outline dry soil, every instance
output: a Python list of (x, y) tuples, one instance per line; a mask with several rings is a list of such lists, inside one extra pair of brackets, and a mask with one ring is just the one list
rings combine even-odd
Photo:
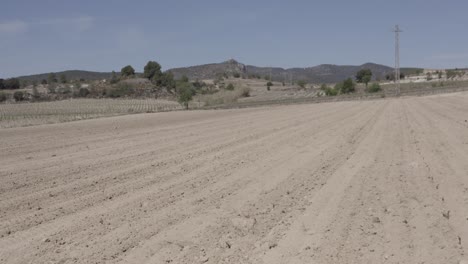
[(0, 129), (0, 263), (304, 263), (457, 263), (467, 259), (468, 237), (468, 93), (438, 96), (256, 108), (235, 110), (195, 111), (132, 115), (22, 128)]

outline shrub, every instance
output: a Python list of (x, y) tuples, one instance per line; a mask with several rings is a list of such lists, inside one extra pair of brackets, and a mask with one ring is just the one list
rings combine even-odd
[(4, 92), (0, 92), (0, 102), (3, 102), (7, 100), (7, 96)]
[(226, 90), (230, 90), (231, 91), (235, 89), (234, 85), (231, 83), (229, 83), (226, 88)]
[(347, 78), (343, 83), (341, 89), (341, 93), (346, 94), (346, 93), (350, 93), (355, 91), (355, 84), (351, 78)]
[(463, 74), (463, 72), (457, 70), (453, 70), (454, 69), (450, 70), (447, 70), (446, 73), (446, 78), (448, 79), (452, 79), (456, 77), (461, 77)]
[(24, 93), (20, 91), (18, 91), (13, 94), (13, 98), (18, 102), (19, 101), (23, 101), (24, 99)]
[(215, 85), (220, 84), (222, 83), (224, 79), (222, 75), (218, 74), (214, 80), (215, 81), (213, 81)]
[(267, 81), (266, 87), (267, 85), (267, 89), (269, 92), (272, 85), (273, 87), (273, 84), (270, 80), (268, 83)]
[(176, 81), (175, 81), (172, 73), (170, 72), (166, 72), (168, 73), (162, 73), (161, 77), (156, 84), (157, 86), (161, 87), (165, 87), (169, 92), (176, 87)]
[(240, 73), (237, 72), (233, 74), (233, 77), (236, 78), (240, 78), (241, 74), (240, 76)]
[(343, 86), (343, 82), (341, 82), (337, 83), (334, 87), (334, 90), (338, 91), (337, 92), (341, 91)]
[(67, 84), (66, 86), (59, 88), (57, 92), (60, 94), (67, 94), (71, 93), (71, 89)]
[(60, 82), (64, 84), (68, 82), (67, 79), (66, 75), (65, 74), (61, 74), (60, 77)]
[(238, 99), (242, 97), (246, 97), (250, 96), (250, 89), (247, 87), (242, 87), (240, 88), (236, 88), (234, 91), (222, 90), (218, 92), (211, 94), (207, 94), (199, 97), (200, 102), (204, 102), (205, 106), (217, 105), (226, 104), (230, 104), (235, 103)]
[(79, 96), (82, 97), (87, 97), (89, 94), (90, 93), (88, 89), (86, 88), (80, 88), (79, 91)]
[(433, 79), (432, 74), (433, 73), (428, 72), (426, 75), (426, 79), (427, 81), (431, 81)]
[(40, 97), (39, 91), (38, 91), (37, 87), (34, 86), (32, 90), (32, 97), (35, 99), (39, 99)]
[(307, 83), (305, 80), (299, 80), (297, 83), (298, 86), (302, 88), (306, 88), (305, 87)]
[(47, 81), (48, 84), (50, 84), (58, 82), (56, 77), (55, 73), (49, 73)]
[(326, 91), (329, 87), (325, 84), (323, 84), (320, 86), (320, 90)]
[(338, 94), (338, 90), (331, 88), (327, 87), (325, 90), (325, 95), (328, 96), (336, 96)]
[(185, 75), (183, 75), (180, 79), (181, 82), (188, 83), (189, 82), (189, 78)]
[(110, 82), (110, 84), (114, 84), (118, 82), (119, 80), (115, 71), (112, 71)]
[(241, 90), (241, 96), (244, 97), (249, 97), (250, 95), (250, 88), (248, 87), (242, 87)]
[(378, 92), (381, 91), (381, 88), (379, 84), (378, 83), (374, 83), (372, 84), (368, 87), (367, 92), (372, 93)]
[(56, 93), (56, 87), (55, 83), (49, 83), (48, 85), (48, 89), (49, 93), (54, 94)]
[(126, 96), (133, 94), (135, 92), (133, 87), (130, 84), (126, 83), (120, 83), (114, 88), (108, 88), (106, 91), (106, 95), (110, 97), (115, 98)]
[(19, 89), (20, 87), (20, 83), (19, 79), (15, 78), (12, 78), (5, 80), (3, 83), (5, 89)]

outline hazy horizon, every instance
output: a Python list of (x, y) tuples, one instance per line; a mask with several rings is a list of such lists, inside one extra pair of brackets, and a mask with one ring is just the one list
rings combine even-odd
[(239, 0), (234, 3), (215, 1), (139, 1), (130, 3), (122, 1), (84, 1), (76, 2), (42, 1), (6, 1), (2, 4), (3, 14), (0, 20), (0, 78), (69, 70), (81, 70), (105, 72), (118, 71), (124, 66), (129, 64), (140, 72), (148, 60), (157, 60), (165, 69), (221, 62), (232, 58), (249, 65), (286, 68), (315, 66), (320, 64), (359, 65), (369, 62), (393, 66), (394, 56), (394, 36), (391, 30), (398, 23), (404, 31), (401, 37), (401, 67), (440, 68), (466, 68), (468, 64), (468, 36), (462, 33), (468, 24), (464, 11), (468, 7), (468, 3), (463, 1), (445, 1), (442, 6), (439, 1), (395, 1), (389, 2), (365, 0), (357, 1), (326, 1), (321, 2), (297, 1), (292, 4), (279, 1), (264, 2)]

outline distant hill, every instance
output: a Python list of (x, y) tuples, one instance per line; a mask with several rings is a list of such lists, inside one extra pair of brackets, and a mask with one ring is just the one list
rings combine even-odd
[[(110, 79), (112, 73), (110, 72), (94, 72), (90, 71), (74, 70), (67, 70), (69, 71), (54, 72), (56, 75), (58, 79), (60, 75), (65, 74), (68, 80), (77, 80), (81, 79), (90, 80), (95, 80)], [(30, 81), (37, 81), (39, 82), (44, 79), (47, 80), (49, 73), (44, 73), (40, 74), (16, 77), (21, 80)]]
[[(167, 70), (174, 74), (175, 78), (179, 78), (185, 75), (192, 80), (199, 79), (213, 79), (225, 73), (232, 76), (235, 72), (244, 75), (255, 75), (263, 77), (271, 75), (272, 79), (276, 81), (290, 81), (305, 80), (311, 83), (335, 83), (350, 77), (354, 77), (357, 72), (362, 69), (370, 69), (373, 73), (373, 79), (385, 79), (385, 74), (393, 74), (393, 68), (383, 65), (372, 63), (368, 63), (358, 66), (324, 64), (312, 67), (302, 68), (291, 68), (287, 69), (276, 67), (260, 67), (243, 64), (233, 59), (223, 62), (171, 69)], [(61, 74), (65, 74), (68, 80), (75, 80), (79, 79), (92, 80), (110, 79), (112, 72), (98, 72), (75, 70), (68, 70), (70, 71), (55, 72), (58, 79)], [(34, 81), (40, 81), (47, 78), (49, 73), (17, 77), (21, 80)], [(409, 74), (414, 73), (423, 69), (415, 68), (402, 68), (402, 73)]]
[(386, 66), (372, 63), (368, 63), (358, 66), (345, 66), (326, 64), (313, 67), (301, 68), (294, 68), (286, 69), (275, 67), (260, 67), (242, 64), (234, 60), (230, 60), (220, 63), (209, 64), (180, 68), (176, 68), (168, 70), (173, 73), (177, 79), (184, 75), (192, 79), (211, 79), (220, 74), (227, 73), (227, 74), (238, 73), (246, 75), (259, 75), (262, 77), (271, 75), (272, 79), (276, 81), (303, 80), (314, 83), (335, 83), (347, 78), (352, 77), (361, 69), (371, 69), (373, 73), (374, 78), (379, 78), (384, 79), (386, 74), (393, 72), (393, 68)]

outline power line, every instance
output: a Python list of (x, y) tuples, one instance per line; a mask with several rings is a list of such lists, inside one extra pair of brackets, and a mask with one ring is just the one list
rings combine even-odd
[(393, 31), (395, 34), (395, 79), (397, 95), (399, 96), (401, 91), (400, 90), (400, 57), (399, 38), (399, 33), (404, 31), (400, 30), (399, 25), (396, 25), (394, 30)]

